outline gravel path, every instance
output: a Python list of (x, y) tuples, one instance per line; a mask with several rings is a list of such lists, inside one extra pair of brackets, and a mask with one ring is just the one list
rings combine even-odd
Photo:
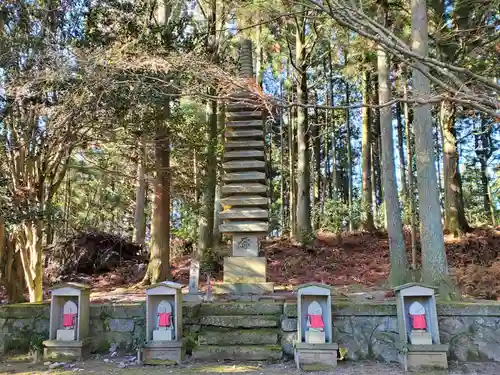
[[(158, 366), (129, 366), (125, 368), (120, 368), (120, 359), (114, 358), (112, 362), (106, 363), (102, 360), (94, 360), (63, 366), (56, 369), (49, 369), (48, 365), (39, 364), (35, 366), (27, 363), (17, 362), (4, 362), (0, 364), (0, 375), (14, 374), (19, 375), (32, 375), (37, 374), (42, 375), (55, 374), (62, 375), (85, 374), (134, 375), (215, 375), (219, 374), (252, 375), (325, 375), (329, 374), (340, 375), (399, 375), (405, 372), (396, 364), (386, 364), (368, 361), (356, 362), (342, 362), (335, 370), (328, 372), (304, 372), (296, 370), (294, 362), (287, 362), (275, 364), (261, 364), (257, 363), (241, 364), (222, 363), (218, 364), (210, 363), (195, 363), (172, 367)], [(500, 363), (456, 363), (450, 362), (450, 369), (446, 371), (439, 371), (435, 370), (412, 372), (411, 375), (477, 375), (482, 374), (493, 375), (500, 374)]]

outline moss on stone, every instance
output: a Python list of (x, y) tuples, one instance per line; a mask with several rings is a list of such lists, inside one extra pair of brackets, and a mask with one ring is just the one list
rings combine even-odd
[(274, 302), (226, 302), (222, 303), (201, 304), (199, 312), (200, 316), (215, 315), (281, 315), (283, 311), (283, 304)]
[(272, 329), (261, 328), (257, 329), (225, 329), (214, 327), (209, 329), (205, 329), (199, 333), (198, 342), (201, 345), (259, 345), (276, 344), (278, 341), (278, 329)]

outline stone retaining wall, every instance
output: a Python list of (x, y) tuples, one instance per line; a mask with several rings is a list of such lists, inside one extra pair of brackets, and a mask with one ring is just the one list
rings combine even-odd
[[(255, 329), (255, 334), (273, 334), (265, 330), (270, 316), (276, 316), (280, 321), (279, 339), (285, 356), (289, 357), (292, 353), (292, 343), (296, 336), (296, 303), (253, 302), (239, 303), (232, 302), (184, 306), (183, 318), (185, 335), (188, 339), (188, 351), (196, 344), (217, 344), (219, 340), (226, 341), (231, 339), (232, 335), (214, 335), (209, 337), (205, 334), (198, 335), (201, 325), (219, 326), (226, 331), (232, 324), (240, 329), (242, 325), (237, 323), (239, 316)], [(338, 300), (333, 310), (334, 336), (340, 346), (348, 349), (347, 357), (354, 360), (371, 358), (388, 361), (396, 361), (397, 353), (395, 343), (398, 339), (395, 303), (381, 303), (353, 304)], [(500, 361), (500, 303), (479, 304), (459, 303), (438, 304), (439, 323), (442, 343), (450, 343), (450, 358), (462, 361), (487, 360)], [(107, 351), (112, 344), (123, 350), (132, 350), (135, 341), (144, 334), (145, 320), (145, 308), (143, 303), (126, 304), (92, 304), (90, 311), (90, 324), (91, 350), (95, 352)], [(47, 338), (49, 326), (49, 304), (17, 304), (0, 306), (0, 351), (4, 352), (13, 349), (28, 349), (30, 341), (41, 335)], [(248, 332), (250, 342), (253, 333)], [(263, 315), (261, 320), (254, 315)], [(253, 315), (250, 321), (248, 315)]]

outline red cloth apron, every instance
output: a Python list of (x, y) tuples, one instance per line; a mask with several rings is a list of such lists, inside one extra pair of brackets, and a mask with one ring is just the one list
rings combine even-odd
[(67, 314), (63, 314), (63, 327), (70, 327), (74, 326), (74, 320), (76, 316), (76, 314), (69, 313)]
[(324, 328), (324, 323), (321, 315), (314, 315), (310, 314), (312, 315), (308, 315), (310, 320), (310, 328), (316, 328), (316, 329), (320, 328)]
[(159, 318), (158, 325), (160, 327), (168, 327), (171, 325), (171, 321), (170, 320), (171, 314), (169, 313), (160, 313), (158, 314)]
[(413, 320), (413, 329), (425, 330), (426, 328), (426, 324), (425, 315), (414, 315), (412, 316)]

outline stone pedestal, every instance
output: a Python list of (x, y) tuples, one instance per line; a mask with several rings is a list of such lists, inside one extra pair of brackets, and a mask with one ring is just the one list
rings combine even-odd
[(51, 361), (82, 361), (86, 355), (88, 346), (86, 341), (79, 341), (47, 340), (43, 342), (44, 346), (44, 359)]
[(74, 341), (76, 338), (76, 331), (73, 329), (58, 329), (56, 335), (56, 340), (67, 341)]
[(334, 343), (315, 344), (301, 343), (295, 343), (295, 360), (298, 369), (309, 370), (324, 371), (337, 366), (337, 356), (338, 344)]
[(305, 332), (305, 339), (306, 343), (313, 344), (323, 344), (326, 342), (325, 333), (326, 332), (312, 331), (309, 330)]
[(160, 365), (165, 364), (165, 365), (178, 363), (179, 364), (184, 360), (185, 352), (185, 344), (184, 340), (178, 340), (176, 341), (152, 341), (146, 344), (145, 348), (143, 350), (143, 362), (146, 364), (156, 364)]
[(158, 330), (153, 330), (153, 341), (172, 341), (173, 339), (172, 330), (164, 330), (156, 329)]
[(432, 345), (410, 345), (406, 354), (406, 356), (402, 353), (398, 356), (398, 360), (402, 366), (406, 365), (409, 370), (418, 370), (426, 367), (435, 368), (448, 369), (447, 353), (450, 347), (446, 344)]
[(410, 332), (410, 340), (411, 344), (416, 345), (432, 345), (432, 337), (430, 333), (429, 332), (421, 331), (414, 331)]
[(224, 260), (224, 272), (223, 279), (225, 283), (266, 283), (266, 267), (267, 265), (266, 258), (262, 257), (226, 257)]

